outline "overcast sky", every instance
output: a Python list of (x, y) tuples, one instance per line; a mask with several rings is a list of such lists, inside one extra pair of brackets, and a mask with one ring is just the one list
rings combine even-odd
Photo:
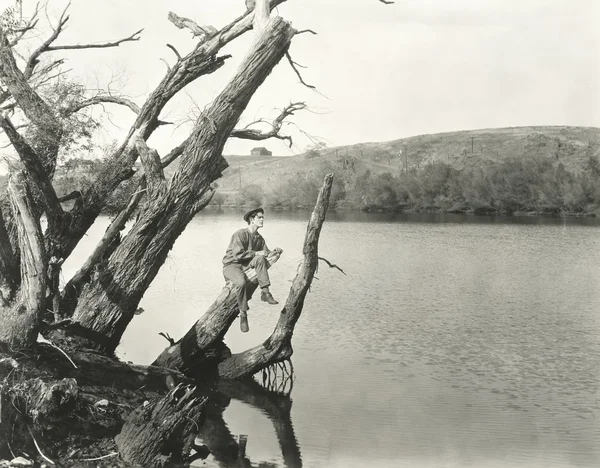
[[(600, 126), (600, 27), (600, 2), (593, 0), (407, 0), (388, 6), (373, 0), (289, 0), (277, 11), (298, 29), (313, 28), (319, 35), (302, 34), (293, 39), (291, 50), (294, 60), (307, 67), (302, 70), (305, 81), (318, 87), (319, 94), (302, 86), (286, 61), (281, 62), (252, 101), (243, 119), (245, 123), (271, 114), (291, 101), (305, 101), (313, 110), (294, 119), (301, 129), (333, 146), (369, 141), (384, 141), (420, 134), (468, 129), (534, 125)], [(141, 40), (115, 49), (70, 52), (66, 55), (73, 74), (93, 88), (113, 80), (112, 89), (131, 95), (140, 105), (167, 69), (161, 58), (173, 62), (174, 56), (164, 44), (172, 43), (184, 54), (194, 46), (190, 32), (176, 29), (167, 19), (168, 11), (220, 28), (245, 10), (244, 0), (71, 0), (69, 28), (57, 43), (89, 42), (115, 39), (145, 27)], [(180, 122), (189, 113), (191, 97), (200, 107), (207, 105), (234, 72), (248, 45), (249, 35), (224, 50), (234, 56), (221, 70), (189, 87), (167, 109), (163, 119)], [(183, 139), (189, 127), (160, 129), (149, 141), (163, 153)], [(295, 138), (295, 147), (289, 150), (282, 141), (264, 142), (277, 156), (302, 152), (311, 142), (292, 126), (288, 129)], [(132, 120), (127, 110), (115, 111), (104, 132), (104, 138), (118, 137)], [(256, 143), (230, 139), (224, 154), (246, 154)], [(49, 0), (49, 16), (56, 16), (67, 2), (63, 0)], [(35, 1), (23, 0), (30, 9)]]

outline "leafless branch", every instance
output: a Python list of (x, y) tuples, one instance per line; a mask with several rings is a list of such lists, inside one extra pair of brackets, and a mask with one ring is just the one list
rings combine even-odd
[(176, 55), (178, 60), (181, 60), (182, 58), (182, 57), (176, 48), (172, 45), (168, 43), (167, 42), (167, 47), (171, 49), (175, 54)]
[(384, 0), (378, 0), (382, 3), (387, 4), (391, 4), (395, 3), (394, 1)]
[(291, 136), (280, 135), (280, 131), (285, 119), (296, 112), (308, 108), (304, 102), (296, 102), (288, 105), (271, 124), (271, 130), (267, 132), (262, 132), (258, 130), (249, 129), (250, 126), (260, 123), (265, 123), (265, 119), (260, 119), (247, 125), (244, 129), (241, 129), (232, 131), (231, 136), (236, 138), (254, 140), (256, 141), (263, 140), (270, 138), (276, 138), (287, 141), (290, 147), (292, 146), (293, 142)]
[(129, 99), (121, 96), (103, 95), (99, 95), (92, 98), (79, 102), (73, 103), (61, 112), (65, 115), (70, 115), (86, 107), (103, 103), (111, 103), (125, 106), (131, 109), (136, 114), (140, 114), (140, 107)]
[(33, 52), (27, 61), (25, 69), (23, 73), (28, 80), (31, 77), (35, 68), (39, 62), (39, 58), (41, 54), (49, 50), (50, 45), (55, 41), (62, 31), (69, 18), (66, 14), (70, 6), (70, 1), (63, 11), (59, 19), (57, 26), (53, 30), (52, 34)]
[(203, 39), (211, 36), (217, 33), (217, 29), (210, 25), (200, 26), (194, 21), (190, 19), (185, 17), (181, 17), (172, 12), (168, 12), (168, 18), (177, 28), (182, 29), (186, 28), (190, 30), (195, 38), (197, 35)]
[(343, 274), (346, 275), (346, 274), (340, 267), (335, 264), (331, 263), (331, 262), (324, 258), (319, 256), (318, 259), (324, 261), (330, 268), (334, 268), (338, 270)]
[(84, 49), (103, 48), (107, 48), (116, 47), (125, 42), (139, 41), (140, 37), (139, 36), (144, 29), (140, 29), (140, 30), (125, 38), (120, 39), (115, 41), (93, 44), (81, 44), (65, 45), (51, 46), (47, 47), (46, 51), (65, 50)]
[(35, 10), (28, 22), (22, 27), (14, 29), (18, 33), (13, 40), (9, 42), (9, 47), (14, 47), (24, 36), (27, 32), (35, 28), (39, 20), (37, 17), (40, 10), (39, 5), (40, 7), (39, 1), (36, 5)]
[(67, 70), (62, 70), (55, 74), (46, 76), (40, 81), (35, 85), (35, 89), (37, 89), (49, 82), (56, 79), (57, 78), (70, 72), (73, 69), (69, 69)]
[(166, 156), (161, 159), (161, 163), (162, 169), (166, 167), (170, 164), (182, 154), (189, 140), (189, 138), (183, 142), (179, 145), (171, 150)]
[(317, 34), (314, 30), (309, 29), (305, 29), (303, 30), (298, 30), (295, 34), (297, 35), (306, 33), (310, 33), (314, 35), (318, 35)]
[(169, 64), (166, 59), (162, 58), (159, 59), (166, 65), (166, 67), (168, 72), (172, 71), (171, 70), (171, 68)]
[(293, 61), (289, 52), (286, 52), (286, 57), (288, 60), (292, 68), (298, 77), (301, 83), (305, 86), (311, 89), (315, 90), (316, 88), (315, 86), (307, 84), (304, 80), (296, 66), (295, 62)]

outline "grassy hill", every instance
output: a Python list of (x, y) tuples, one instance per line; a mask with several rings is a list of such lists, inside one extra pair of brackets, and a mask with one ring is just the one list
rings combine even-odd
[[(600, 129), (580, 127), (520, 127), (465, 131), (417, 136), (385, 142), (374, 142), (324, 149), (290, 157), (225, 156), (230, 164), (217, 184), (218, 189), (212, 203), (219, 206), (265, 206), (274, 209), (300, 209), (312, 207), (324, 174), (332, 171), (335, 175), (331, 204), (332, 209), (501, 213), (527, 212), (536, 213), (600, 214)], [(57, 172), (55, 185), (59, 195), (81, 188), (91, 176), (86, 168), (61, 175)], [(121, 185), (106, 207), (109, 211), (119, 211), (137, 185), (134, 180)], [(166, 176), (170, 177), (176, 168), (176, 163), (166, 169)]]
[(421, 169), (428, 164), (443, 162), (458, 170), (489, 166), (510, 159), (534, 159), (541, 158), (562, 163), (567, 170), (577, 173), (581, 171), (590, 156), (596, 157), (600, 156), (600, 128), (572, 127), (517, 127), (510, 128), (475, 130), (417, 136), (385, 142), (364, 143), (327, 149), (321, 152), (321, 157), (308, 159), (305, 154), (288, 157), (273, 157), (253, 158), (241, 156), (226, 157), (230, 165), (218, 183), (222, 191), (238, 190), (240, 186), (240, 171), (242, 185), (255, 184), (265, 188), (281, 183), (289, 178), (317, 171), (326, 161), (336, 166), (353, 165), (357, 172), (370, 170), (372, 174), (388, 173), (398, 176), (401, 172)]
[(292, 209), (310, 207), (324, 173), (333, 171), (336, 175), (332, 204), (335, 209), (393, 210), (507, 213), (514, 212), (600, 214), (600, 129), (579, 127), (519, 127), (513, 128), (475, 130), (417, 136), (385, 142), (373, 142), (325, 149), (291, 157), (272, 157), (260, 158), (226, 157), (231, 165), (218, 182), (217, 204), (238, 206), (262, 204), (273, 208)]

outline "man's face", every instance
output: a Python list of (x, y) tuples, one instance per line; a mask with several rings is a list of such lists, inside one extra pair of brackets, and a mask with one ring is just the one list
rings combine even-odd
[(258, 227), (258, 228), (263, 227), (264, 221), (264, 214), (259, 212), (252, 218), (251, 219), (251, 224)]

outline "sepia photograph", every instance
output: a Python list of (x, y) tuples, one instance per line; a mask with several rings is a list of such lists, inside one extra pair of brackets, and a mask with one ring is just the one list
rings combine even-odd
[(0, 0), (0, 467), (409, 468), (595, 468), (600, 467), (600, 14), (598, 0)]

